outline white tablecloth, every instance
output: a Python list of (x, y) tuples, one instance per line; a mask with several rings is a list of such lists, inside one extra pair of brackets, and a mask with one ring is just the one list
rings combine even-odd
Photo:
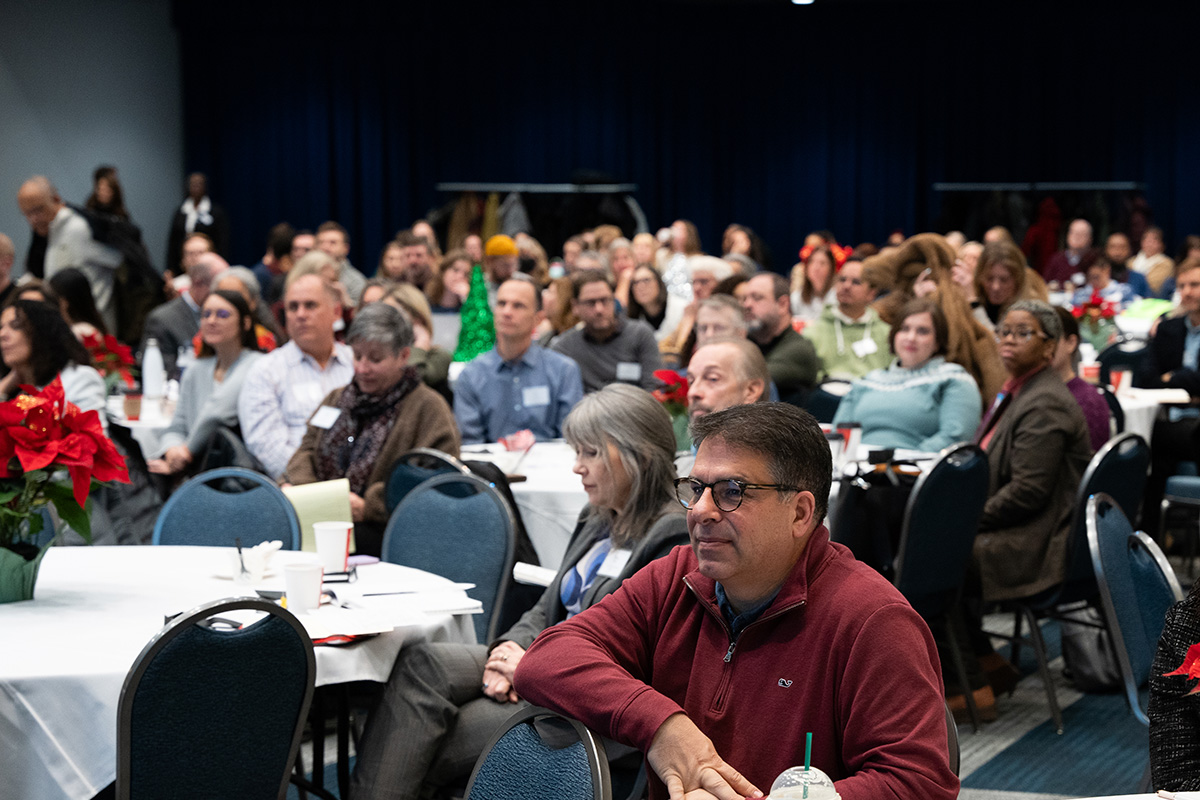
[[(0, 756), (0, 796), (18, 798), (90, 798), (114, 779), (117, 706), (122, 684), (137, 655), (164, 624), (164, 616), (183, 612), (212, 600), (253, 594), (253, 590), (217, 576), (229, 573), (230, 556), (227, 548), (171, 547), (55, 547), (44, 557), (33, 601), (0, 605)], [(387, 616), (395, 630), (348, 647), (316, 647), (317, 685), (359, 680), (385, 681), (397, 654), (406, 641), (476, 641), (468, 609), (479, 605), (443, 578), (397, 565), (377, 564), (359, 568), (360, 579), (354, 584), (329, 584), (343, 601), (367, 591), (413, 590), (413, 594), (362, 599), (362, 604)], [(271, 564), (279, 571), (259, 586), (282, 589), (282, 572), (275, 564), (306, 556), (298, 553), (277, 553)]]
[(123, 397), (119, 396), (108, 397), (107, 408), (110, 423), (120, 425), (129, 429), (133, 437), (141, 447), (144, 457), (148, 459), (156, 454), (159, 444), (159, 438), (171, 421), (171, 414), (163, 414), (161, 401), (143, 400), (142, 412), (137, 420), (129, 420), (125, 418)]
[(1186, 404), (1191, 400), (1186, 391), (1181, 389), (1149, 389), (1127, 388), (1118, 392), (1117, 397), (1125, 416), (1125, 431), (1139, 434), (1150, 444), (1154, 421), (1161, 404)]

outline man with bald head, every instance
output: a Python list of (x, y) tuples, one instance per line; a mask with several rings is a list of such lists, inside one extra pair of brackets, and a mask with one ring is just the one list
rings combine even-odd
[(208, 250), (191, 253), (186, 252), (188, 243), (194, 241), (207, 245), (209, 238), (201, 234), (190, 237), (185, 241), (183, 262), (187, 264), (187, 274), (191, 283), (189, 288), (170, 301), (153, 309), (146, 320), (141, 349), (142, 354), (149, 339), (154, 338), (162, 355), (164, 366), (170, 376), (174, 371), (180, 346), (190, 347), (200, 325), (200, 309), (208, 295), (213, 278), (230, 266), (221, 256)]
[(767, 399), (770, 377), (765, 359), (757, 346), (745, 338), (725, 337), (711, 340), (695, 350), (687, 367), (688, 389), (688, 415), (690, 420), (737, 405), (759, 402)]
[(1077, 273), (1087, 273), (1089, 267), (1100, 253), (1093, 246), (1093, 229), (1088, 221), (1081, 218), (1072, 221), (1068, 228), (1065, 249), (1056, 253), (1047, 261), (1042, 270), (1043, 276), (1047, 282), (1057, 282), (1062, 285), (1068, 284)]
[(121, 264), (122, 255), (119, 250), (96, 241), (91, 227), (84, 216), (64, 203), (54, 185), (45, 176), (34, 176), (21, 185), (17, 197), (18, 206), (31, 226), (32, 238), (26, 264), (26, 271), (36, 277), (48, 279), (63, 268), (78, 267), (88, 278), (97, 309), (110, 330), (117, 330), (116, 306), (113, 289), (115, 268)]

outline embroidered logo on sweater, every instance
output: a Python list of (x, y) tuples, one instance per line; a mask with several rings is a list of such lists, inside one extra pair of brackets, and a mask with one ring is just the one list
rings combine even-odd
[(792, 685), (793, 681), (788, 679), (780, 678), (778, 681), (778, 685), (781, 687), (787, 688)]

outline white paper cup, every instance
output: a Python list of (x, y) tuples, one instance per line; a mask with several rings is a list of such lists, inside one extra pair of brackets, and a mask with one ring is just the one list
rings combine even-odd
[(351, 534), (353, 530), (353, 522), (315, 522), (313, 526), (317, 553), (321, 565), (326, 573), (346, 572)]
[(1112, 369), (1109, 376), (1111, 386), (1114, 393), (1120, 393), (1122, 389), (1129, 388), (1128, 379), (1128, 371), (1121, 369)]
[(323, 571), (321, 565), (317, 563), (288, 564), (284, 569), (287, 609), (293, 613), (301, 613), (317, 609), (319, 605), (322, 586)]

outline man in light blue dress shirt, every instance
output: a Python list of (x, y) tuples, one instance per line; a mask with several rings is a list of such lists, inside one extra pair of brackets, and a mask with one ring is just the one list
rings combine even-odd
[(454, 412), (464, 444), (491, 442), (520, 430), (528, 429), (540, 440), (560, 438), (562, 421), (583, 395), (579, 366), (571, 359), (532, 343), (533, 332), (543, 315), (540, 293), (534, 283), (525, 274), (515, 274), (497, 288), (494, 312), (496, 343), (494, 348), (471, 361), (464, 369), (455, 386)]

